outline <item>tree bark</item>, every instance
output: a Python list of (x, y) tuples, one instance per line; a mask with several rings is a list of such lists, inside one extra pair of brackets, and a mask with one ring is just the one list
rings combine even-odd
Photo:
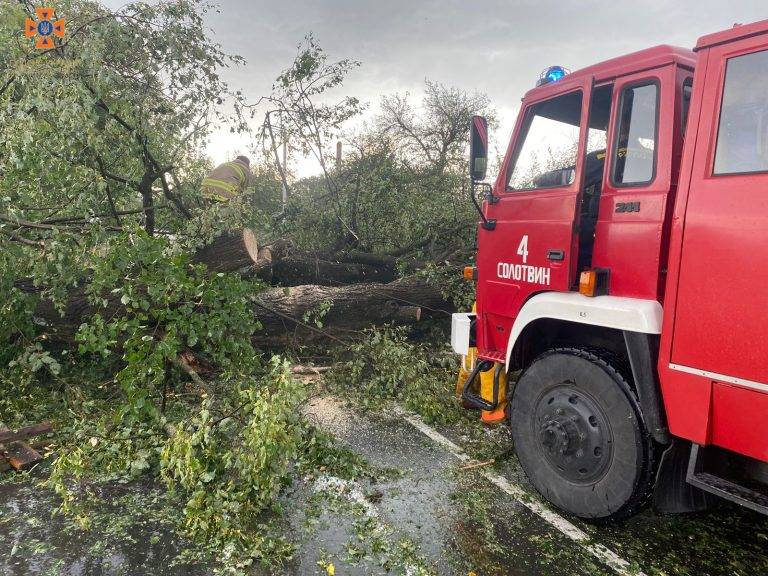
[(438, 288), (417, 277), (408, 277), (389, 283), (373, 283), (334, 287), (312, 285), (298, 286), (287, 289), (274, 289), (260, 293), (255, 299), (254, 314), (264, 327), (253, 336), (255, 346), (278, 347), (298, 343), (330, 343), (347, 340), (364, 329), (389, 323), (400, 324), (412, 324), (428, 317), (447, 317), (453, 309)]
[(363, 254), (354, 256), (313, 253), (294, 250), (288, 242), (280, 241), (260, 247), (252, 229), (225, 232), (210, 244), (198, 250), (192, 258), (192, 262), (205, 264), (212, 273), (240, 271), (244, 276), (260, 278), (277, 285), (290, 286), (309, 284), (332, 286), (369, 282), (389, 282), (395, 279), (394, 261)]
[(273, 265), (273, 283), (289, 286), (304, 284), (313, 284), (331, 286), (369, 282), (388, 282), (394, 280), (395, 276), (394, 269), (390, 267), (363, 263), (344, 262), (333, 259), (328, 259), (309, 253), (296, 253), (275, 259)]

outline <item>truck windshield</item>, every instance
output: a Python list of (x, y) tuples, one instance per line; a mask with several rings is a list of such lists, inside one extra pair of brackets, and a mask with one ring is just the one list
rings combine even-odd
[(579, 135), (582, 100), (582, 94), (579, 90), (535, 105), (528, 110), (524, 126), (516, 146), (516, 152), (512, 159), (513, 166), (507, 169), (507, 190), (518, 190), (565, 186), (570, 184), (574, 181)]

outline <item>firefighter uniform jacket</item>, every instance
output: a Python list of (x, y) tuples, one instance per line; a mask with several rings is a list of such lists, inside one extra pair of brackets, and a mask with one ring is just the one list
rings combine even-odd
[(227, 202), (233, 199), (244, 191), (251, 181), (252, 176), (248, 165), (237, 158), (236, 160), (222, 164), (209, 173), (202, 183), (202, 196), (207, 199), (223, 202)]

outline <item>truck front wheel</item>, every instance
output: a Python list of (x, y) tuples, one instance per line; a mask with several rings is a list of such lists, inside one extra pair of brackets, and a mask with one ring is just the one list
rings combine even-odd
[(515, 387), (510, 406), (511, 429), (519, 461), (527, 476), (538, 491), (556, 506), (574, 515), (593, 522), (606, 522), (625, 518), (637, 512), (647, 500), (653, 487), (654, 461), (652, 441), (644, 425), (637, 400), (629, 384), (614, 366), (603, 356), (587, 350), (566, 348), (551, 350), (541, 355), (525, 370)]

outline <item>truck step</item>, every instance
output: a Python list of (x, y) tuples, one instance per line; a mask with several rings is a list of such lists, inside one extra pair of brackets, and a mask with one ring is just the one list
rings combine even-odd
[(703, 470), (700, 454), (704, 449), (698, 444), (693, 444), (691, 451), (686, 480), (690, 484), (700, 489), (768, 516), (768, 494), (707, 472)]

